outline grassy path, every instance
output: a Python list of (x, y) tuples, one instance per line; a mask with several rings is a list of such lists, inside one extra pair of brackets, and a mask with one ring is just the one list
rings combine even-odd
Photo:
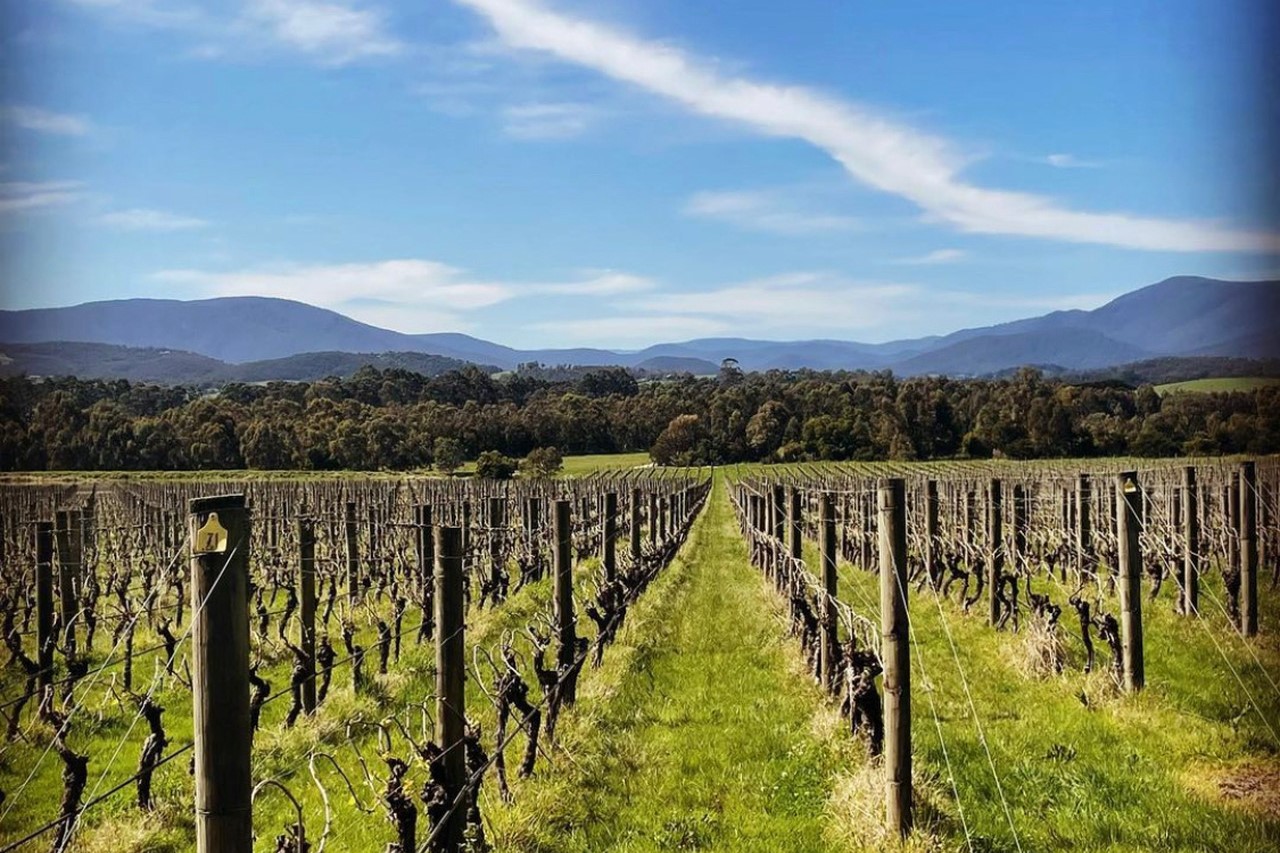
[(517, 793), (517, 806), (494, 814), (500, 849), (550, 851), (656, 851), (660, 850), (813, 851), (834, 849), (823, 820), (838, 768), (857, 757), (836, 754), (838, 748), (852, 749), (847, 739), (823, 734), (818, 691), (799, 669), (795, 650), (776, 614), (777, 602), (750, 564), (720, 480), (684, 552), (640, 602), (599, 676), (590, 680), (563, 736), (577, 766), (563, 762), (552, 777)]

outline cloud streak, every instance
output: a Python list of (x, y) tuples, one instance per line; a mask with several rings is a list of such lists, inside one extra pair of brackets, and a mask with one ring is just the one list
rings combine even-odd
[(1092, 212), (1068, 208), (1043, 195), (975, 186), (961, 176), (965, 163), (945, 140), (885, 118), (864, 108), (800, 86), (772, 84), (727, 74), (675, 47), (638, 38), (621, 30), (551, 10), (531, 0), (455, 0), (485, 17), (507, 46), (545, 52), (674, 101), (698, 114), (734, 122), (769, 136), (803, 140), (827, 152), (859, 183), (913, 202), (930, 221), (943, 222), (964, 232), (1023, 236), (1153, 251), (1280, 252), (1280, 235), (1261, 231), (1238, 230), (1218, 223), (1150, 217), (1120, 212)]
[(785, 203), (774, 193), (766, 191), (702, 191), (691, 196), (682, 211), (689, 216), (726, 222), (747, 229), (792, 236), (857, 230), (860, 226), (856, 218), (845, 216), (805, 212)]
[(11, 214), (28, 212), (62, 206), (78, 201), (84, 197), (83, 185), (74, 181), (56, 181), (34, 182), (20, 181), (0, 183), (0, 214)]
[(81, 116), (54, 112), (40, 108), (20, 105), (15, 105), (7, 108), (4, 112), (9, 122), (21, 129), (52, 135), (74, 137), (83, 137), (90, 133), (92, 126), (88, 119)]
[(531, 103), (509, 106), (503, 110), (503, 130), (508, 136), (528, 140), (556, 140), (569, 139), (580, 136), (589, 130), (597, 119), (596, 111), (588, 105), (573, 103)]
[(97, 220), (102, 224), (112, 228), (129, 231), (166, 232), (201, 229), (211, 225), (207, 220), (177, 214), (165, 211), (142, 208), (133, 208), (104, 214)]
[(644, 293), (659, 286), (651, 279), (615, 270), (583, 270), (577, 279), (560, 282), (509, 282), (478, 279), (462, 269), (433, 260), (406, 258), (364, 262), (333, 264), (283, 264), (227, 271), (172, 269), (158, 271), (150, 276), (154, 281), (182, 286), (201, 296), (261, 296), (294, 300), (335, 310), (368, 323), (408, 333), (466, 328), (465, 314), (516, 299), (557, 297), (605, 298)]
[(201, 41), (185, 54), (191, 58), (211, 60), (274, 48), (300, 54), (323, 66), (341, 66), (364, 60), (372, 60), (399, 55), (406, 47), (391, 31), (381, 8), (352, 0), (242, 0), (234, 4), (199, 5), (185, 0), (70, 0), (78, 5), (95, 9), (119, 22), (158, 30), (178, 32)]

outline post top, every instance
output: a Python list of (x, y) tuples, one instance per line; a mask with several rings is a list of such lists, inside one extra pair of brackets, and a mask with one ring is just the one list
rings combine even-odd
[(247, 506), (244, 493), (195, 498), (189, 500), (189, 513), (195, 514), (232, 509), (243, 509)]

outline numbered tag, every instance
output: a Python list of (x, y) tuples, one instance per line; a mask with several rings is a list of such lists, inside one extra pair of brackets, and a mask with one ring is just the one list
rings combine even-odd
[(209, 516), (203, 526), (196, 532), (193, 554), (223, 553), (227, 550), (228, 530), (220, 524), (217, 513), (213, 512)]
[(1129, 477), (1125, 479), (1123, 489), (1126, 494), (1132, 494), (1138, 492), (1138, 486), (1134, 478)]

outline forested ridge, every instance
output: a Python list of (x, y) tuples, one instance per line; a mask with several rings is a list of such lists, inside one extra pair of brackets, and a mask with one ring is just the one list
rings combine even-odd
[(623, 368), (605, 368), (559, 382), (523, 371), (494, 377), (474, 367), (431, 377), (399, 369), (361, 369), (354, 377), (302, 383), (230, 384), (213, 394), (196, 389), (100, 380), (7, 378), (0, 380), (0, 466), (3, 470), (272, 469), (409, 469), (431, 466), (436, 438), (456, 438), (468, 458), (490, 450), (519, 457), (538, 447), (555, 447), (565, 454), (650, 451), (659, 464), (682, 464), (849, 459), (1026, 458), (1111, 455), (1151, 456), (1280, 452), (1280, 388), (1228, 393), (1159, 395), (1148, 385), (1135, 388), (1116, 382), (1072, 384), (1026, 369), (1006, 379), (893, 378), (889, 373), (782, 371), (745, 374), (730, 366), (715, 377), (640, 382)]

